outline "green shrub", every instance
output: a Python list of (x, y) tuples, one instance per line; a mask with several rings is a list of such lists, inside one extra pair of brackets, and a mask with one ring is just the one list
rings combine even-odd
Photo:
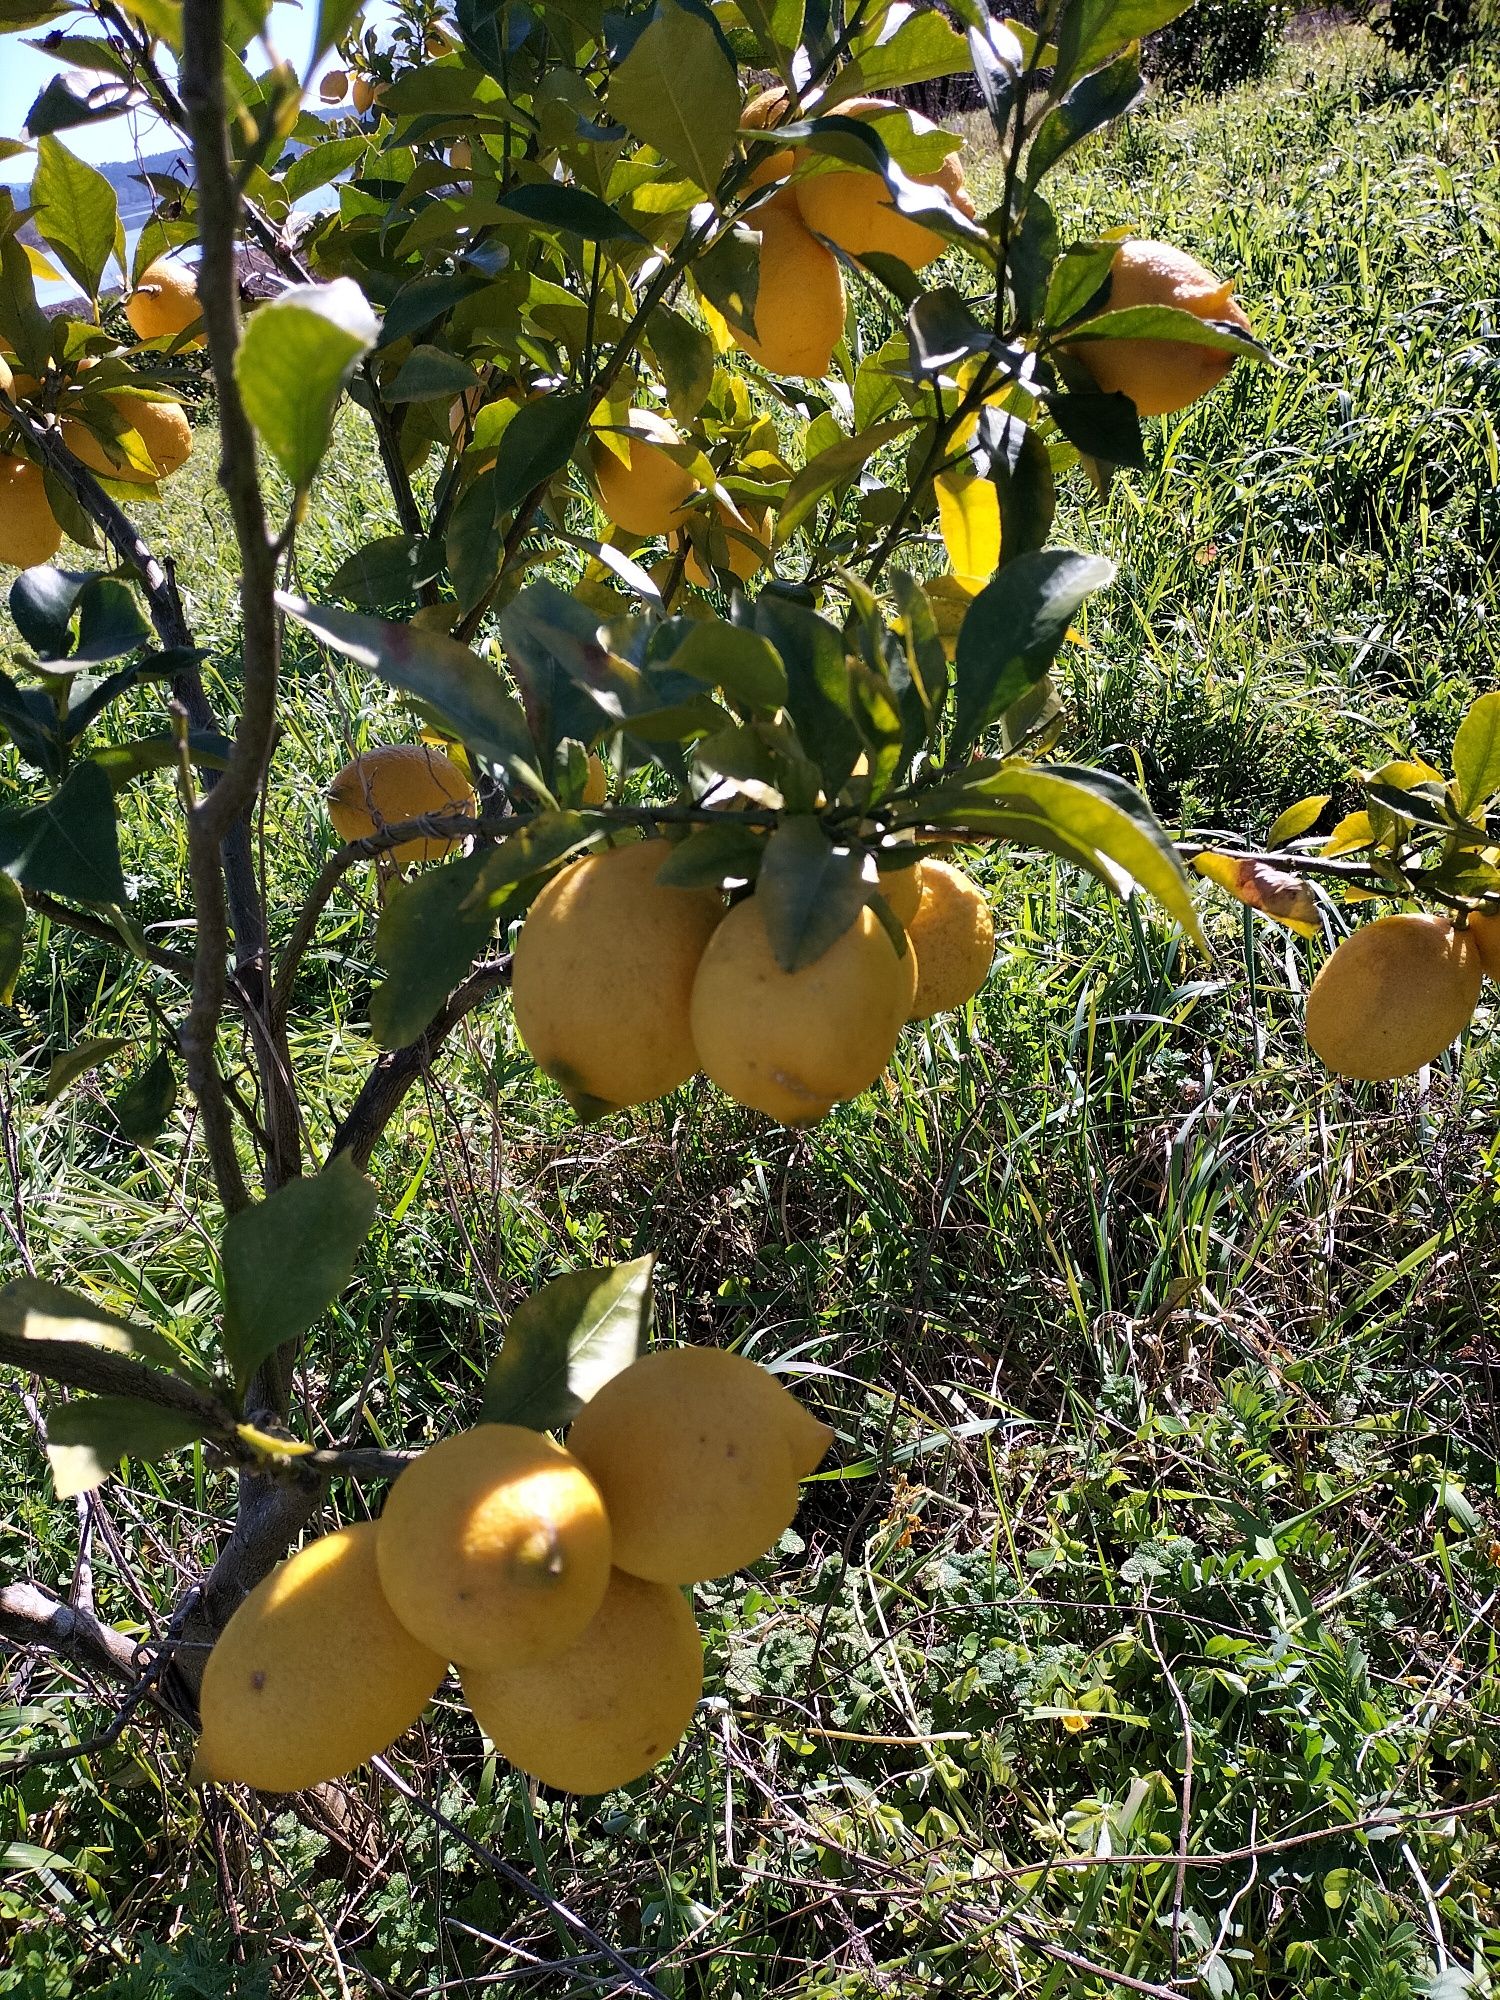
[(1146, 43), (1145, 63), (1148, 73), (1170, 89), (1194, 89), (1217, 92), (1266, 74), (1279, 48), (1292, 10), (1283, 0), (1195, 0), (1195, 4)]
[(1461, 60), (1483, 40), (1492, 44), (1500, 37), (1500, 0), (1374, 0), (1367, 17), (1370, 28), (1394, 51), (1439, 74)]

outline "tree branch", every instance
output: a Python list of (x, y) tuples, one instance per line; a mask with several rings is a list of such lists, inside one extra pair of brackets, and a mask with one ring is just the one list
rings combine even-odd
[(49, 895), (29, 890), (25, 895), (27, 906), (37, 914), (101, 941), (135, 950), (154, 966), (191, 980), (194, 961), (187, 955), (154, 945), (143, 939), (131, 946), (109, 922), (84, 911), (78, 911)]
[(136, 1642), (84, 1611), (74, 1608), (32, 1583), (17, 1583), (0, 1588), (0, 1637), (13, 1645), (39, 1647), (86, 1671), (95, 1672), (133, 1688), (139, 1679)]
[(408, 1092), (429, 1065), (453, 1028), (491, 993), (509, 984), (511, 973), (510, 954), (477, 965), (415, 1042), (382, 1055), (335, 1133), (329, 1158), (348, 1151), (357, 1166), (366, 1166), (376, 1143)]

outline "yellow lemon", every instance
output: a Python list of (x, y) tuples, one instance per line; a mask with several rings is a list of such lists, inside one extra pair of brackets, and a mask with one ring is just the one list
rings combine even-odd
[(576, 1639), (597, 1610), (609, 1576), (611, 1532), (598, 1491), (576, 1458), (542, 1434), (513, 1424), (484, 1424), (434, 1445), (403, 1472), (392, 1488), (379, 1524), (376, 1554), (382, 1586), (397, 1618), (423, 1644), (464, 1665), (487, 1667), (540, 1661)]
[[(194, 267), (162, 257), (149, 265), (124, 303), (125, 317), (140, 340), (175, 339), (197, 323), (201, 315)], [(201, 344), (201, 333), (192, 344)]]
[(1500, 981), (1500, 915), (1473, 914), (1469, 919), (1468, 928), (1479, 956), (1483, 973), (1493, 980)]
[(49, 563), (62, 544), (62, 531), (48, 504), (42, 468), (31, 461), (0, 453), (0, 562), (22, 569)]
[(774, 1546), (797, 1512), (800, 1478), (814, 1469), (831, 1441), (831, 1432), (808, 1413), (767, 1371), (741, 1356), (708, 1347), (652, 1349), (610, 1379), (580, 1411), (569, 1433), (569, 1447), (595, 1480), (610, 1518), (615, 1567), (662, 1584), (689, 1584), (725, 1575), (756, 1561)]
[(245, 1783), (266, 1791), (297, 1791), (343, 1775), (387, 1747), (413, 1724), (443, 1678), (445, 1660), (412, 1637), (393, 1614), (377, 1578), (375, 1523), (350, 1525), (313, 1541), (276, 1567), (236, 1609), (206, 1662), (201, 1692), (202, 1734), (193, 1769), (199, 1778)]
[(879, 877), (879, 889), (896, 920), (909, 931), (911, 924), (917, 913), (921, 895), (922, 861), (917, 861), (913, 865), (884, 870)]
[(356, 113), (363, 116), (385, 95), (385, 85), (365, 75), (355, 75), (352, 84), (352, 100)]
[(592, 1623), (566, 1650), (539, 1665), (486, 1670), (462, 1669), (462, 1688), (476, 1719), (501, 1754), (531, 1778), (585, 1796), (613, 1790), (639, 1777), (663, 1759), (686, 1732), (702, 1688), (702, 1644), (689, 1605), (677, 1589), (637, 1579), (616, 1570)]
[(471, 141), (459, 140), (449, 147), (447, 157), (449, 166), (459, 173), (468, 173), (472, 171), (473, 157)]
[[(762, 550), (769, 547), (771, 527), (769, 512), (763, 508), (745, 512), (720, 505), (711, 516), (707, 541), (708, 556), (715, 569), (729, 572), (741, 582), (747, 582), (766, 566), (769, 558)], [(716, 588), (714, 577), (699, 555), (697, 548), (689, 545), (684, 564), (684, 575), (688, 581), (703, 589)]]
[[(1101, 390), (1128, 395), (1142, 417), (1169, 414), (1187, 407), (1220, 383), (1235, 358), (1227, 352), (1168, 339), (1124, 338), (1080, 342), (1068, 350), (1085, 365)], [(1114, 256), (1106, 310), (1116, 311), (1145, 306), (1172, 306), (1205, 320), (1228, 321), (1249, 331), (1250, 321), (1234, 297), (1232, 281), (1222, 281), (1189, 254), (1171, 245), (1147, 239), (1127, 239)]]
[(612, 432), (612, 442), (625, 450), (623, 459), (608, 441), (596, 435), (590, 438), (589, 457), (601, 509), (613, 524), (630, 534), (644, 537), (664, 534), (678, 524), (684, 506), (699, 489), (695, 477), (660, 447), (680, 445), (682, 438), (670, 421), (650, 409), (631, 410), (626, 430)]
[(1308, 996), (1305, 1025), (1308, 1043), (1331, 1071), (1354, 1080), (1385, 1080), (1410, 1075), (1436, 1059), (1465, 1028), (1478, 1001), (1482, 977), (1482, 957), (1471, 930), (1456, 930), (1445, 918), (1423, 914), (1394, 914), (1377, 919), (1346, 936), (1323, 967)]
[(150, 483), (153, 478), (165, 478), (181, 468), (192, 452), (192, 431), (183, 407), (175, 402), (159, 402), (123, 393), (108, 396), (124, 424), (138, 434), (155, 469), (153, 474), (129, 464), (114, 445), (95, 436), (79, 418), (63, 418), (62, 437), (75, 458), (87, 468), (103, 476), (130, 483)]
[(988, 975), (994, 952), (994, 921), (981, 888), (962, 871), (947, 862), (929, 858), (920, 863), (920, 892), (917, 910), (906, 926), (916, 952), (917, 984), (909, 1018), (920, 1019), (958, 1007), (978, 992)]
[(689, 1024), (690, 999), (700, 958), (723, 913), (717, 892), (661, 886), (655, 877), (672, 850), (667, 842), (651, 839), (589, 856), (565, 869), (543, 888), (526, 918), (514, 953), (512, 995), (517, 1029), (533, 1058), (581, 1111), (621, 1108), (658, 1098), (683, 1083), (699, 1067)]
[[(355, 758), (336, 775), (327, 794), (330, 821), (343, 841), (365, 838), (387, 826), (427, 814), (473, 810), (477, 802), (467, 777), (441, 750), (425, 743), (376, 747)], [(451, 839), (417, 836), (388, 850), (396, 862), (431, 860), (445, 854), (460, 843), (461, 836)]]
[(792, 973), (784, 972), (776, 961), (757, 899), (752, 895), (732, 909), (709, 941), (692, 991), (691, 1030), (703, 1071), (732, 1099), (794, 1127), (814, 1123), (837, 1101), (857, 1095), (876, 1079), (893, 1053), (912, 993), (911, 953), (899, 958), (888, 934), (868, 906), (820, 958)]
[[(942, 235), (902, 215), (894, 206), (884, 179), (874, 171), (857, 169), (838, 169), (810, 175), (794, 185), (800, 214), (807, 226), (858, 259), (876, 253), (893, 256), (917, 272), (938, 258), (949, 245)], [(972, 218), (976, 210), (967, 189), (959, 153), (953, 151), (936, 171), (910, 177), (920, 183), (943, 190), (963, 214)], [(837, 115), (866, 119), (898, 108), (885, 99), (861, 98), (836, 105)], [(935, 130), (931, 121), (912, 113), (917, 131)]]
[(608, 773), (605, 765), (596, 752), (590, 751), (587, 757), (587, 772), (581, 802), (586, 807), (598, 807), (606, 802), (608, 790)]
[(762, 232), (758, 287), (753, 314), (756, 330), (753, 336), (733, 330), (733, 339), (757, 362), (772, 374), (820, 378), (827, 375), (834, 351), (844, 332), (845, 305), (843, 279), (836, 257), (805, 227), (789, 189), (754, 211), (749, 221)]

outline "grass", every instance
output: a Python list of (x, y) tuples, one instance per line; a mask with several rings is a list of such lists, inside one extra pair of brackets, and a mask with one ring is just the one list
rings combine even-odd
[[(614, 1991), (586, 1938), (509, 1887), (468, 1842), (501, 1852), (684, 2000), (1012, 1994), (1104, 2000), (1127, 1978), (1196, 1995), (1451, 2000), (1492, 1991), (1500, 1958), (1495, 1856), (1497, 1767), (1496, 1040), (1489, 998), (1460, 1061), (1400, 1090), (1338, 1088), (1308, 1061), (1297, 1027), (1307, 948), (1220, 909), (1211, 966), (1054, 864), (1003, 855), (986, 864), (1003, 934), (997, 974), (970, 1010), (906, 1038), (888, 1085), (800, 1137), (766, 1129), (696, 1086), (618, 1130), (578, 1129), (536, 1080), (503, 1006), (482, 1012), (376, 1155), (388, 1218), (306, 1365), (306, 1391), (332, 1436), (371, 1372), (370, 1439), (411, 1444), (470, 1418), (506, 1312), (535, 1283), (577, 1262), (660, 1250), (663, 1333), (735, 1344), (793, 1378), (839, 1439), (775, 1557), (697, 1599), (710, 1661), (707, 1696), (679, 1759), (627, 1793), (579, 1808), (498, 1771), (451, 1693), (394, 1760), (447, 1826), (370, 1774), (305, 1809), (188, 1789), (181, 1746), (144, 1728), (106, 1752), (0, 1785), (0, 1994), (182, 1996)], [(1180, 823), (1261, 831), (1280, 807), (1398, 749), (1443, 754), (1466, 701), (1496, 682), (1497, 78), (1414, 89), (1359, 37), (1289, 51), (1273, 81), (1211, 103), (1160, 105), (1069, 170), (1059, 200), (1075, 225), (1140, 224), (1237, 273), (1282, 369), (1234, 376), (1097, 509), (1070, 492), (1064, 536), (1109, 551), (1122, 571), (1067, 664), (1070, 750), (1118, 762)], [(183, 1120), (149, 1153), (116, 1138), (102, 1096), (148, 1051), (138, 976), (38, 927), (4, 1037), (3, 1104), (21, 1232), (38, 1267), (114, 1294), (192, 1346), (211, 1337), (212, 1253), (181, 1201), (201, 1162)], [(142, 1634), (193, 1572), (231, 1500), (225, 1475), (185, 1457), (105, 1489), (90, 1542), (100, 1611)], [(283, 923), (329, 841), (305, 772), (401, 724), (369, 681), (299, 653), (269, 819)], [(354, 891), (328, 913), (293, 1022), (315, 1131), (326, 1132), (368, 1065), (371, 907)], [(79, 1550), (76, 1518), (51, 1502), (27, 1411), (0, 1403), (0, 1571), (67, 1585)], [(200, 631), (233, 671), (233, 583), (206, 451), (160, 513)], [(385, 516), (377, 470), (350, 425), (299, 554), (310, 590)], [(92, 1732), (100, 1708), (53, 1665), (13, 1663), (0, 1724), (17, 1749)], [(85, 1019), (136, 1045), (54, 1107), (41, 1103), (48, 1058)], [(137, 787), (126, 862), (180, 896), (158, 796)]]

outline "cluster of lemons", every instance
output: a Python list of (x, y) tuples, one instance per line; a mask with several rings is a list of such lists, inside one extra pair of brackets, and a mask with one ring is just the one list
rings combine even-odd
[(1340, 943), (1315, 980), (1306, 1007), (1306, 1035), (1313, 1050), (1333, 1072), (1354, 1080), (1383, 1081), (1411, 1075), (1437, 1059), (1464, 1030), (1477, 1007), (1484, 975), (1500, 982), (1500, 916), (1471, 915), (1462, 927), (1435, 914), (1406, 912), (1385, 916), (1357, 929)]
[(396, 1480), (379, 1520), (346, 1527), (313, 1541), (277, 1567), (236, 1609), (208, 1660), (203, 1679), (196, 1777), (294, 1791), (343, 1775), (387, 1747), (415, 1722), (454, 1661), (469, 1708), (500, 1754), (531, 1777), (568, 1791), (593, 1795), (631, 1782), (665, 1757), (685, 1733), (702, 1687), (702, 1643), (684, 1589), (752, 1564), (771, 1549), (795, 1516), (801, 1479), (815, 1471), (833, 1435), (762, 1367), (716, 1348), (652, 1349), (605, 1383), (573, 1420), (566, 1449), (539, 1431), (497, 1422), (449, 1437), (422, 1454)]
[[(183, 405), (146, 389), (124, 386), (105, 392), (120, 426), (117, 439), (105, 443), (77, 412), (93, 357), (84, 356), (67, 371), (42, 379), (12, 368), (11, 360), (0, 354), (0, 391), (44, 420), (56, 420), (62, 441), (81, 464), (104, 479), (131, 485), (152, 484), (178, 471), (190, 456), (193, 435)], [(12, 449), (0, 451), (0, 562), (22, 569), (50, 562), (59, 550), (64, 532), (49, 503), (41, 464)], [(164, 258), (149, 266), (123, 304), (126, 317), (139, 340), (191, 345), (183, 339), (201, 318), (193, 269)]]
[[(549, 881), (531, 906), (515, 948), (512, 993), (517, 1028), (531, 1055), (580, 1111), (593, 1116), (661, 1098), (700, 1070), (732, 1099), (793, 1127), (810, 1124), (875, 1082), (895, 1050), (902, 1025), (959, 1007), (980, 989), (995, 952), (993, 918), (979, 886), (948, 860), (893, 845), (877, 886), (892, 922), (887, 926), (868, 901), (841, 935), (810, 963), (788, 973), (777, 961), (759, 897), (754, 892), (728, 906), (717, 889), (680, 887), (660, 879), (675, 847), (663, 838), (632, 840), (571, 863)], [(334, 827), (344, 839), (356, 839), (408, 818), (473, 807), (470, 783), (454, 762), (431, 745), (385, 746), (362, 754), (336, 776), (327, 798)], [(454, 843), (441, 837), (418, 836), (391, 849), (395, 860), (430, 860)], [(592, 754), (584, 804), (603, 803), (607, 773)]]

